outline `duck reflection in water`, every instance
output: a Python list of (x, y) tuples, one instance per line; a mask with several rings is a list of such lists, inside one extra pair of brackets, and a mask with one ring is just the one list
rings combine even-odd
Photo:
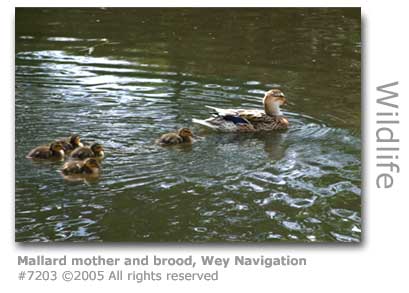
[(269, 158), (275, 161), (282, 159), (285, 155), (286, 151), (288, 147), (285, 143), (287, 133), (283, 131), (277, 131), (273, 132), (269, 132), (245, 133), (238, 133), (222, 134), (217, 136), (217, 144), (230, 144), (234, 145), (238, 144), (246, 147), (252, 143), (259, 145), (263, 145), (263, 149)]

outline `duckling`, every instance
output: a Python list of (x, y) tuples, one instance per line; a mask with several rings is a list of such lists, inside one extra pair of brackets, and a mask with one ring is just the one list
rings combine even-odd
[(94, 143), (90, 146), (85, 146), (77, 148), (72, 152), (70, 157), (74, 159), (78, 159), (82, 160), (88, 158), (97, 158), (102, 159), (104, 156), (104, 149), (102, 145), (98, 143)]
[(30, 159), (38, 159), (59, 160), (63, 160), (65, 155), (63, 148), (63, 146), (58, 142), (54, 142), (50, 144), (52, 145), (46, 146), (40, 146), (35, 148), (30, 151), (26, 157)]
[(80, 136), (78, 134), (74, 134), (66, 139), (59, 140), (56, 142), (60, 142), (62, 145), (65, 152), (65, 153), (69, 153), (75, 149), (84, 146), (81, 142)]
[(72, 161), (65, 163), (61, 170), (61, 172), (65, 175), (89, 175), (93, 174), (95, 175), (100, 173), (101, 167), (97, 159), (93, 158), (88, 158), (82, 161)]
[(177, 133), (171, 133), (163, 134), (157, 141), (158, 144), (165, 145), (172, 145), (185, 143), (190, 145), (193, 141), (192, 136), (193, 138), (193, 134), (189, 128), (180, 128)]
[(279, 107), (287, 103), (285, 96), (281, 90), (277, 89), (273, 89), (266, 92), (263, 99), (264, 110), (252, 109), (224, 109), (207, 106), (206, 107), (213, 110), (213, 117), (203, 120), (197, 119), (193, 119), (193, 122), (212, 129), (227, 132), (243, 132), (266, 131), (287, 129), (289, 125), (288, 119), (284, 117)]

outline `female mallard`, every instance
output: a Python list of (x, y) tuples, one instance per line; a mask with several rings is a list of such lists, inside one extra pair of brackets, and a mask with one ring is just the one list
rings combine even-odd
[(192, 140), (193, 134), (189, 128), (180, 128), (177, 133), (171, 133), (163, 134), (157, 141), (158, 144), (165, 145), (172, 145), (185, 143), (186, 144), (190, 144), (194, 141)]
[(46, 146), (40, 146), (35, 148), (30, 151), (26, 157), (30, 159), (36, 159), (57, 160), (63, 160), (65, 155), (63, 148), (63, 146), (58, 142), (54, 142), (50, 144), (52, 145)]
[(223, 109), (207, 106), (205, 106), (213, 110), (214, 110), (213, 117), (209, 118), (205, 120), (193, 119), (193, 122), (216, 130), (227, 132), (242, 132), (265, 131), (287, 129), (289, 124), (288, 120), (283, 115), (279, 107), (286, 103), (286, 98), (280, 89), (273, 89), (266, 92), (263, 100), (264, 110), (248, 109)]
[(93, 158), (88, 158), (83, 161), (72, 161), (65, 163), (61, 170), (61, 172), (65, 175), (90, 175), (94, 174), (95, 175), (99, 174), (101, 167), (97, 159)]
[(68, 153), (76, 149), (76, 148), (83, 147), (83, 145), (81, 142), (80, 136), (76, 134), (73, 134), (67, 139), (58, 140), (57, 142), (61, 143), (66, 154), (67, 153)]
[(98, 158), (102, 159), (104, 156), (104, 149), (102, 145), (98, 143), (95, 143), (90, 146), (86, 146), (77, 148), (72, 152), (70, 157), (75, 159), (79, 159), (82, 160), (88, 158)]

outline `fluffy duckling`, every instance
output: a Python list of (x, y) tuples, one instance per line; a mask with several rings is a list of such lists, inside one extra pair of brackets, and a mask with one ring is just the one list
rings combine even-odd
[(52, 145), (46, 146), (40, 146), (35, 148), (30, 151), (26, 157), (30, 159), (37, 159), (58, 160), (63, 160), (65, 155), (63, 147), (61, 143), (57, 142), (54, 142), (50, 144)]
[(171, 145), (180, 144), (184, 143), (189, 144), (193, 142), (193, 134), (189, 128), (180, 128), (177, 133), (171, 133), (163, 134), (157, 141), (158, 144), (165, 145)]
[(94, 143), (90, 146), (85, 146), (77, 148), (72, 152), (70, 157), (74, 159), (78, 159), (83, 160), (87, 158), (97, 158), (102, 159), (104, 156), (104, 149), (102, 145), (98, 143)]
[(207, 106), (205, 106), (211, 109), (214, 116), (205, 120), (193, 119), (193, 122), (207, 127), (216, 130), (227, 132), (242, 132), (265, 131), (287, 129), (289, 124), (288, 120), (283, 115), (279, 107), (286, 104), (286, 98), (282, 91), (278, 89), (273, 89), (266, 92), (263, 101), (264, 110), (252, 109), (224, 109)]
[(65, 175), (96, 175), (100, 173), (101, 167), (97, 159), (93, 158), (88, 158), (82, 161), (72, 161), (65, 163), (61, 170), (61, 172)]
[(76, 149), (77, 148), (85, 146), (81, 143), (81, 141), (80, 136), (77, 134), (73, 134), (67, 139), (59, 140), (58, 143), (59, 141), (62, 145), (65, 152), (66, 153), (68, 153)]

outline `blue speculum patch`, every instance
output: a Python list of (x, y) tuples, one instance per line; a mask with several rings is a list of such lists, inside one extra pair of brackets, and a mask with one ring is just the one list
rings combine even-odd
[(248, 121), (238, 116), (227, 115), (223, 117), (224, 119), (224, 120), (233, 122), (235, 124), (248, 124)]

